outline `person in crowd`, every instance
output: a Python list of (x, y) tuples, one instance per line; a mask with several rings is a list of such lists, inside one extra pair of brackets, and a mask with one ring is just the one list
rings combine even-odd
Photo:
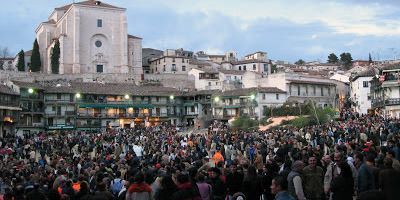
[(375, 158), (373, 154), (369, 153), (366, 157), (365, 162), (362, 163), (358, 171), (358, 191), (356, 192), (361, 193), (367, 191), (376, 189), (376, 185), (375, 184), (378, 177), (375, 176), (375, 171), (379, 170), (374, 166), (374, 162)]
[(221, 200), (225, 199), (226, 195), (226, 186), (224, 182), (222, 181), (221, 176), (221, 172), (219, 168), (215, 167), (209, 169), (209, 182), (212, 187), (213, 193), (213, 198), (216, 200)]
[[(399, 157), (400, 135), (400, 118), (384, 118), (378, 115), (363, 115), (344, 108), (340, 113), (340, 118), (323, 124), (298, 128), (288, 126), (266, 130), (232, 130), (227, 123), (215, 121), (210, 124), (209, 132), (201, 130), (192, 133), (178, 132), (174, 125), (163, 122), (157, 125), (147, 127), (137, 126), (133, 128), (112, 128), (87, 131), (75, 130), (64, 130), (54, 134), (47, 131), (10, 135), (6, 135), (0, 139), (0, 193), (5, 193), (5, 198), (26, 199), (31, 192), (43, 191), (47, 199), (58, 199), (67, 197), (76, 199), (107, 198), (107, 193), (113, 193), (113, 198), (125, 199), (142, 192), (144, 197), (149, 190), (154, 199), (163, 187), (172, 195), (162, 195), (158, 198), (172, 197), (176, 194), (193, 193), (194, 199), (206, 196), (208, 183), (211, 187), (211, 199), (221, 199), (237, 197), (251, 199), (252, 195), (259, 196), (259, 192), (249, 185), (261, 185), (261, 192), (264, 198), (273, 199), (270, 189), (273, 177), (279, 174), (287, 180), (290, 172), (289, 191), (298, 199), (299, 179), (303, 186), (305, 198), (316, 199), (313, 189), (317, 190), (316, 186), (321, 185), (329, 198), (350, 192), (331, 186), (343, 185), (342, 168), (343, 162), (350, 166), (356, 191), (360, 188), (363, 192), (355, 195), (369, 194), (378, 189), (384, 190), (393, 197), (399, 196), (390, 184), (394, 183), (390, 174), (396, 169), (389, 169), (387, 165), (391, 160), (392, 168), (398, 168), (397, 162)], [(303, 173), (299, 172), (303, 177), (298, 178), (291, 169), (292, 163), (309, 162)], [(318, 167), (314, 168), (313, 157), (322, 162), (315, 165), (322, 168), (324, 175), (322, 185), (316, 176)], [(374, 187), (364, 187), (363, 183), (370, 183), (368, 169), (372, 169)], [(189, 183), (176, 180), (180, 174), (188, 174)], [(135, 179), (135, 175), (142, 171), (145, 175), (140, 185)], [(168, 179), (162, 187), (162, 179), (170, 176), (175, 183)], [(204, 175), (204, 182), (195, 175), (200, 173)], [(194, 191), (188, 190), (189, 185), (195, 187)], [(35, 184), (39, 184), (39, 190), (35, 189)], [(377, 169), (383, 169), (379, 176)], [(368, 154), (374, 155), (369, 160)], [(143, 183), (150, 185), (150, 190)]]
[(130, 185), (126, 194), (126, 200), (151, 200), (151, 193), (152, 191), (150, 185), (149, 185), (144, 181), (145, 179), (144, 173), (140, 171), (136, 173), (136, 174), (134, 177), (134, 183), (131, 185)]
[(330, 189), (331, 189), (331, 199), (334, 200), (353, 200), (354, 188), (354, 180), (353, 178), (351, 169), (347, 162), (338, 162), (338, 166), (340, 170), (339, 174), (333, 178)]
[(311, 156), (308, 160), (308, 164), (303, 170), (303, 175), (304, 183), (303, 181), (305, 197), (309, 200), (317, 200), (321, 199), (324, 195), (323, 194), (323, 183), (324, 173), (322, 168), (318, 166), (317, 165), (317, 159), (315, 156)]
[(400, 196), (400, 192), (399, 188), (400, 184), (400, 172), (397, 170), (393, 169), (393, 163), (392, 159), (386, 157), (384, 160), (384, 169), (380, 171), (379, 176), (379, 188), (383, 193), (385, 197), (386, 200), (394, 200), (399, 198)]
[(271, 188), (271, 193), (275, 195), (275, 200), (294, 200), (296, 199), (287, 192), (288, 187), (288, 183), (285, 177), (279, 176), (278, 176), (272, 179)]
[(304, 164), (302, 161), (298, 160), (294, 162), (292, 166), (292, 170), (289, 174), (287, 178), (288, 184), (288, 190), (289, 194), (295, 197), (299, 200), (304, 200), (306, 199), (304, 194), (303, 185), (302, 174), (304, 166)]
[(201, 198), (200, 194), (197, 189), (197, 188), (190, 180), (190, 178), (188, 174), (184, 173), (179, 173), (177, 176), (176, 180), (177, 184), (177, 191), (173, 193), (172, 198), (172, 199), (177, 200), (184, 200), (189, 199), (200, 200)]

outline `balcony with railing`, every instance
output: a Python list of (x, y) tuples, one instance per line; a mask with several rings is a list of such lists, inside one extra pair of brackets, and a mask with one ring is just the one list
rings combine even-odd
[(396, 105), (400, 105), (400, 98), (389, 98), (391, 99), (386, 99), (385, 101), (381, 99), (375, 99), (371, 101), (372, 107), (378, 108), (377, 107), (391, 106)]
[(89, 123), (85, 122), (77, 121), (76, 126), (78, 128), (99, 128), (101, 127), (101, 123), (100, 121), (96, 121)]
[(151, 114), (139, 113), (123, 113), (115, 114), (97, 113), (92, 114), (86, 113), (77, 113), (77, 117), (80, 118), (100, 118), (98, 119), (105, 118), (134, 118), (141, 117), (152, 116)]

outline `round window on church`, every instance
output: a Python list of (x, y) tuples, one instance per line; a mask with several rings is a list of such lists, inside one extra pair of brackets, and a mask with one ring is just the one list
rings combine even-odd
[(97, 47), (101, 47), (102, 46), (102, 42), (98, 40), (95, 42), (95, 46)]

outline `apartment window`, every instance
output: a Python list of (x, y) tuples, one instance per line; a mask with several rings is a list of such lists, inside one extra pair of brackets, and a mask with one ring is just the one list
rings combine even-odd
[(243, 68), (244, 71), (246, 71), (246, 65), (244, 65)]
[(363, 81), (363, 87), (366, 88), (369, 86), (369, 82), (367, 81)]
[(158, 60), (158, 64), (162, 63), (161, 62), (161, 60)]
[(102, 27), (102, 19), (97, 19), (97, 27)]
[(159, 97), (156, 97), (156, 102), (159, 102), (160, 98), (159, 100)]
[(191, 111), (192, 113), (195, 112), (195, 107), (193, 106), (191, 106)]
[(163, 66), (163, 72), (167, 71), (166, 70), (166, 66), (164, 64)]
[(266, 99), (266, 95), (267, 94), (263, 93), (262, 98), (264, 101)]
[(103, 73), (103, 65), (96, 65), (96, 72), (99, 73)]
[(61, 94), (57, 94), (57, 99), (60, 100), (61, 98)]
[(300, 96), (300, 85), (298, 85), (297, 88), (298, 96)]
[(208, 85), (211, 86), (211, 82), (208, 82)]
[(264, 72), (268, 72), (268, 64), (264, 64)]
[(238, 69), (241, 70), (241, 66), (239, 66)]
[(308, 85), (306, 85), (306, 96), (308, 96)]
[(217, 85), (218, 85), (218, 82), (214, 83)]
[(253, 70), (256, 70), (256, 66), (257, 65), (253, 64)]
[(331, 88), (328, 88), (328, 96), (331, 96)]
[(175, 58), (172, 58), (172, 62), (175, 62)]
[(186, 66), (182, 66), (182, 71), (186, 71)]
[(234, 80), (237, 80), (237, 76), (234, 76)]
[(313, 89), (313, 94), (315, 97), (316, 93), (316, 86), (314, 84)]
[(321, 96), (324, 96), (324, 91), (322, 86), (320, 90), (321, 90)]
[(276, 94), (276, 100), (279, 100), (279, 94)]
[(184, 58), (182, 58), (182, 63), (184, 63)]
[(172, 71), (176, 71), (176, 64), (172, 64)]

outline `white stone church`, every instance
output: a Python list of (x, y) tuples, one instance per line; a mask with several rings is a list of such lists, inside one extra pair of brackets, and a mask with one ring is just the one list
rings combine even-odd
[(142, 39), (128, 34), (127, 29), (126, 9), (107, 4), (100, 1), (88, 0), (59, 7), (54, 10), (46, 22), (42, 22), (36, 30), (36, 35), (39, 45), (42, 63), (42, 71), (45, 73), (51, 73), (51, 52), (57, 38), (60, 43), (60, 65), (59, 74), (66, 74), (95, 73), (129, 73), (139, 78), (143, 73), (142, 66)]

